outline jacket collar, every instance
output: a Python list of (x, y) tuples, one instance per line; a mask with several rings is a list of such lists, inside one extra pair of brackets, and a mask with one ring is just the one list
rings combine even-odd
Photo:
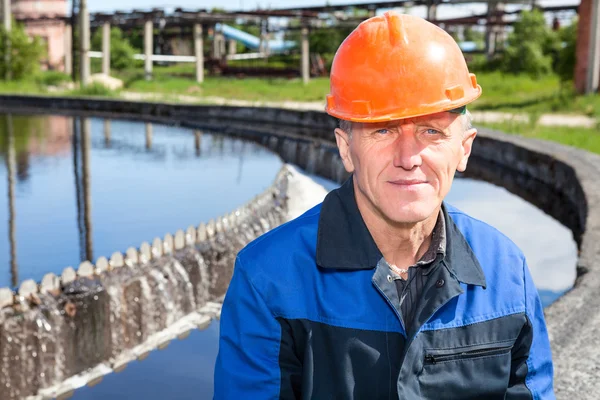
[[(381, 259), (382, 255), (362, 218), (355, 199), (353, 177), (351, 176), (343, 185), (329, 193), (325, 198), (322, 205), (319, 220), (317, 237), (316, 262), (318, 266), (328, 269), (356, 270), (373, 269)], [(442, 205), (446, 228), (446, 251), (444, 260), (452, 274), (461, 282), (486, 287), (485, 277), (478, 261), (466, 240), (446, 211), (446, 206)]]

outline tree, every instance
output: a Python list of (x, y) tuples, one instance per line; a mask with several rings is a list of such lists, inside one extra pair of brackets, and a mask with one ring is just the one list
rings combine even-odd
[(464, 41), (467, 42), (473, 42), (477, 44), (477, 47), (482, 48), (484, 47), (485, 39), (485, 33), (481, 31), (474, 30), (472, 27), (468, 26), (466, 28), (465, 26), (463, 33)]
[(555, 71), (560, 78), (562, 83), (573, 79), (574, 71), (576, 63), (576, 46), (578, 26), (578, 22), (576, 18), (567, 26), (560, 29), (558, 33), (561, 43), (561, 48), (558, 54), (558, 59)]
[[(8, 35), (4, 28), (0, 28), (0, 78), (5, 79), (7, 68), (11, 73), (12, 79), (17, 80), (34, 75), (39, 69), (40, 61), (47, 55), (42, 40), (38, 37), (29, 37), (21, 24), (15, 24), (13, 21), (13, 27)], [(10, 60), (7, 66), (5, 62), (5, 54), (7, 50), (7, 34), (8, 36), (10, 45)]]
[(557, 35), (547, 26), (543, 13), (536, 9), (532, 11), (523, 11), (520, 18), (513, 26), (514, 31), (510, 35), (508, 39), (508, 45), (501, 57), (500, 65), (502, 70), (509, 73), (525, 73), (535, 78), (551, 73), (558, 57), (558, 53), (560, 46)]
[[(135, 50), (127, 39), (123, 38), (122, 30), (116, 27), (112, 27), (110, 33), (110, 60), (111, 68), (117, 70), (122, 70), (133, 66)], [(92, 38), (91, 48), (96, 51), (102, 51), (102, 29), (97, 29)]]

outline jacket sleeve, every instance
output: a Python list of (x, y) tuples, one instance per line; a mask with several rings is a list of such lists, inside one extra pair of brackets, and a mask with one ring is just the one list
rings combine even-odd
[(543, 400), (550, 399), (555, 399), (553, 388), (553, 370), (551, 350), (543, 312), (542, 304), (525, 261), (523, 261), (525, 284), (526, 317), (527, 321), (515, 343), (512, 355), (511, 375), (506, 399), (539, 399)]
[[(221, 312), (219, 350), (215, 367), (214, 386), (214, 399), (267, 399), (290, 398), (289, 394), (293, 392), (290, 386), (289, 372), (281, 371), (280, 364), (281, 351), (288, 353), (292, 350), (287, 346), (288, 340), (282, 342), (282, 327), (267, 305), (263, 297), (256, 288), (246, 268), (238, 256), (231, 282), (226, 295)], [(288, 369), (293, 365), (288, 363)]]

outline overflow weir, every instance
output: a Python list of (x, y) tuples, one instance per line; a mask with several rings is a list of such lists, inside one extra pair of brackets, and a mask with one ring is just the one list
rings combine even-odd
[[(246, 243), (286, 221), (288, 174), (284, 165), (270, 188), (244, 206), (210, 222), (146, 243), (123, 254), (115, 253), (109, 260), (101, 258), (94, 265), (84, 261), (77, 271), (67, 268), (60, 277), (48, 273), (41, 282), (24, 281), (16, 294), (8, 289), (0, 289), (0, 389), (3, 399), (32, 398), (66, 398), (78, 387), (97, 384), (107, 372), (122, 370), (131, 360), (145, 358), (150, 350), (165, 347), (173, 338), (184, 337), (193, 329), (206, 327), (220, 313), (220, 303), (230, 281), (236, 254)], [(559, 396), (600, 393), (600, 381), (596, 376), (595, 362), (599, 340), (593, 333), (600, 325), (600, 278), (598, 274), (600, 247), (600, 156), (554, 143), (521, 138), (480, 128), (465, 176), (498, 184), (534, 204), (569, 228), (579, 248), (575, 287), (545, 310), (555, 363), (555, 389)], [(288, 163), (294, 164), (310, 173), (341, 183), (348, 177), (339, 158), (332, 135), (337, 121), (322, 112), (269, 108), (202, 106), (90, 99), (18, 96), (0, 96), (0, 113), (36, 113), (130, 119), (172, 124), (245, 138), (266, 146)]]

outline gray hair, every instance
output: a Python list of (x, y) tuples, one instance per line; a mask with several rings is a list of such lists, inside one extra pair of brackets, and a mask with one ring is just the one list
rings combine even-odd
[[(472, 121), (473, 123), (473, 117), (469, 110), (467, 109), (464, 114), (460, 116), (462, 120), (463, 129), (464, 133), (473, 128)], [(347, 133), (350, 138), (352, 135), (353, 127), (353, 123), (350, 121), (338, 119), (338, 128)]]
[(344, 120), (340, 119), (338, 119), (338, 128), (345, 132), (351, 137), (352, 136), (353, 124), (351, 121)]
[(463, 131), (466, 132), (471, 129), (473, 128), (473, 119), (472, 115), (468, 109), (466, 111), (465, 109), (465, 114), (461, 115), (463, 126)]

